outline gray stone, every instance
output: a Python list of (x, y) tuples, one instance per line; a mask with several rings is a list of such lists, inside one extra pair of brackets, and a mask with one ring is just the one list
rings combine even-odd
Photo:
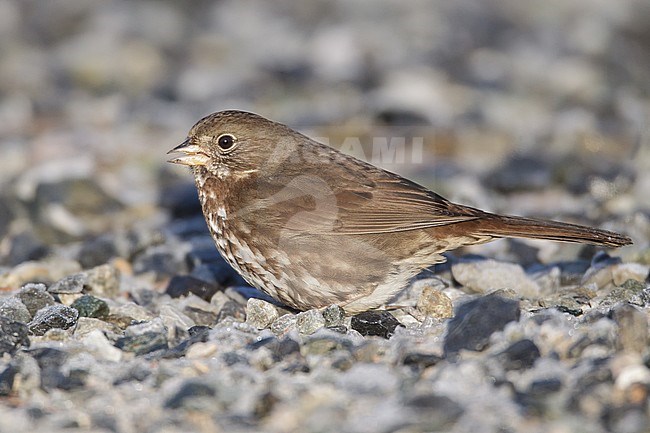
[(12, 296), (0, 300), (0, 315), (14, 321), (25, 323), (28, 323), (31, 319), (31, 315), (28, 309), (21, 301), (18, 297)]
[(624, 282), (620, 287), (616, 287), (604, 298), (600, 304), (600, 307), (609, 308), (621, 303), (629, 303), (640, 307), (644, 307), (650, 303), (650, 287), (645, 283), (631, 279)]
[(276, 319), (271, 323), (270, 328), (271, 332), (277, 336), (280, 336), (288, 332), (296, 327), (297, 317), (293, 314), (284, 314)]
[(247, 303), (246, 312), (246, 323), (259, 329), (263, 329), (269, 326), (279, 315), (276, 307), (272, 304), (260, 299), (250, 298)]
[(17, 295), (29, 311), (30, 315), (32, 316), (39, 310), (47, 306), (56, 304), (56, 302), (53, 296), (47, 292), (47, 287), (43, 284), (27, 284), (21, 288)]
[(79, 317), (74, 330), (74, 336), (78, 338), (82, 338), (86, 335), (97, 330), (113, 340), (116, 340), (122, 333), (119, 327), (106, 321), (88, 317)]
[(135, 353), (136, 355), (140, 356), (168, 349), (168, 342), (166, 337), (166, 333), (152, 332), (145, 332), (140, 334), (127, 336), (120, 338), (116, 341), (115, 346), (123, 351)]
[(35, 314), (32, 320), (29, 324), (29, 328), (32, 333), (36, 335), (44, 335), (49, 329), (68, 329), (76, 324), (78, 317), (78, 310), (59, 304), (44, 307)]
[(325, 319), (320, 311), (315, 309), (314, 309), (299, 313), (296, 318), (296, 327), (300, 333), (306, 335), (310, 335), (314, 333), (319, 329), (324, 327), (326, 323)]
[(49, 293), (62, 294), (74, 294), (81, 293), (84, 289), (84, 287), (87, 283), (87, 277), (85, 273), (78, 274), (67, 276), (57, 282), (48, 288)]
[(0, 356), (6, 353), (12, 354), (22, 347), (30, 347), (30, 342), (28, 334), (28, 328), (25, 324), (11, 320), (0, 315)]
[(511, 289), (522, 296), (532, 298), (538, 297), (540, 290), (539, 285), (526, 274), (521, 266), (517, 264), (501, 262), (493, 260), (473, 260), (471, 261), (461, 261), (452, 265), (452, 275), (461, 285), (475, 293), (486, 293), (500, 289)]
[(88, 290), (94, 295), (111, 299), (115, 298), (119, 295), (120, 287), (120, 274), (117, 268), (111, 265), (105, 264), (86, 271)]
[(325, 327), (331, 328), (336, 327), (343, 326), (346, 318), (345, 312), (343, 308), (336, 304), (334, 304), (325, 308), (322, 312), (323, 317), (325, 321)]
[(640, 355), (644, 354), (648, 346), (648, 323), (647, 314), (634, 306), (629, 304), (622, 304), (615, 308), (612, 313), (613, 318), (618, 326), (617, 343), (618, 349), (628, 352), (637, 353)]

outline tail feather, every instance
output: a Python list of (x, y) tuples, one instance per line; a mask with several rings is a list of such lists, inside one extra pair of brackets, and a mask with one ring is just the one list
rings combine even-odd
[(579, 243), (586, 243), (610, 247), (619, 247), (632, 244), (632, 240), (628, 237), (614, 232), (574, 224), (552, 221), (512, 216), (504, 216), (489, 214), (489, 216), (481, 219), (481, 223), (477, 234), (498, 237), (511, 237), (552, 240)]

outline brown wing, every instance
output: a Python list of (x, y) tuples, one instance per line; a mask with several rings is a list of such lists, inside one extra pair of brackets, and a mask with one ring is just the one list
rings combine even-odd
[(482, 213), (478, 210), (454, 204), (421, 186), (397, 175), (334, 151), (332, 164), (318, 165), (318, 170), (305, 170), (298, 165), (286, 167), (270, 176), (259, 175), (250, 186), (252, 195), (250, 202), (252, 207), (265, 210), (263, 218), (265, 223), (287, 230), (305, 233), (355, 235), (376, 234), (429, 228), (478, 219)]

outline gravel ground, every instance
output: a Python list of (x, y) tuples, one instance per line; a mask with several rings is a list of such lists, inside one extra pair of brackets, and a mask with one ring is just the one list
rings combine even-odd
[[(650, 299), (650, 34), (648, 1), (553, 0), (533, 7), (514, 0), (304, 2), (251, 0), (207, 2), (88, 0), (0, 0), (0, 432), (391, 432), (650, 432), (648, 322)], [(250, 287), (219, 257), (202, 218), (189, 172), (165, 163), (165, 152), (183, 140), (190, 126), (204, 114), (226, 108), (253, 110), (422, 183), (451, 199), (487, 210), (579, 222), (630, 234), (636, 244), (614, 251), (540, 241), (502, 241), (452, 252), (447, 263), (424, 272), (393, 304), (395, 308), (349, 316), (336, 306), (299, 313), (281, 308)], [(404, 158), (373, 152), (387, 140), (403, 140)]]

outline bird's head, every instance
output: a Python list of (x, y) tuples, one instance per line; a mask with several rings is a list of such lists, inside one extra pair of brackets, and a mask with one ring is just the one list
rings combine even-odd
[(191, 129), (186, 140), (169, 152), (182, 154), (168, 162), (189, 166), (194, 169), (195, 174), (205, 174), (206, 171), (222, 180), (235, 179), (252, 174), (271, 170), (287, 160), (298, 148), (299, 138), (304, 137), (284, 125), (274, 122), (252, 113), (237, 111), (222, 111), (207, 116), (197, 122)]

